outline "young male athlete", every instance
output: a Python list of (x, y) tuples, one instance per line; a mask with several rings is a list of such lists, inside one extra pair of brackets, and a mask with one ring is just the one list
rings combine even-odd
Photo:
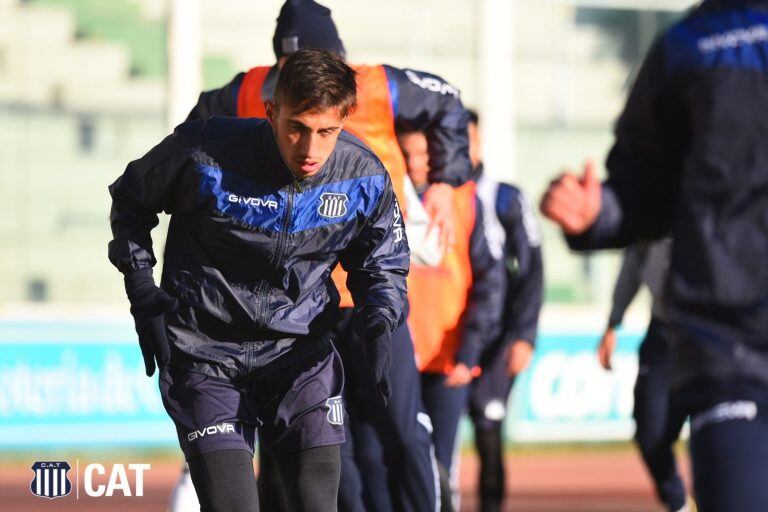
[[(251, 511), (259, 509), (252, 460), (255, 431), (274, 457), (291, 510), (335, 511), (340, 469), (339, 444), (344, 442), (343, 369), (328, 335), (338, 318), (338, 293), (329, 275), (338, 262), (348, 271), (347, 283), (355, 302), (355, 325), (364, 343), (366, 358), (381, 401), (387, 402), (391, 333), (402, 320), (409, 259), (407, 241), (402, 235), (402, 219), (388, 174), (378, 158), (356, 138), (340, 131), (356, 104), (355, 72), (338, 57), (328, 51), (305, 49), (287, 59), (266, 110), (267, 120), (222, 118), (186, 122), (145, 156), (129, 164), (124, 174), (109, 188), (113, 199), (109, 258), (123, 274), (148, 374), (160, 366), (160, 387), (164, 404), (175, 425), (203, 511)], [(155, 261), (150, 233), (161, 210), (171, 215), (161, 287), (156, 286), (151, 273)]]
[[(375, 435), (384, 440), (384, 450), (377, 462), (360, 471), (358, 467), (363, 461), (354, 454), (355, 441), (350, 437), (342, 448), (340, 506), (342, 510), (434, 510), (437, 498), (435, 466), (430, 434), (421, 398), (419, 375), (414, 362), (412, 342), (406, 324), (393, 332), (392, 399), (384, 410), (371, 396), (373, 384), (367, 374), (355, 371), (361, 364), (361, 346), (352, 326), (353, 304), (341, 269), (335, 269), (334, 280), (341, 294), (342, 318), (335, 331), (341, 353), (355, 396), (349, 396), (347, 404), (352, 422), (375, 422)], [(408, 213), (408, 203), (402, 192), (406, 176), (405, 165), (395, 134), (395, 122), (425, 131), (429, 142), (430, 185), (425, 194), (425, 207), (432, 220), (434, 230), (442, 236), (445, 247), (453, 237), (452, 190), (468, 180), (471, 167), (468, 156), (467, 115), (456, 89), (436, 75), (384, 65), (353, 65), (358, 74), (358, 108), (345, 123), (344, 128), (362, 139), (379, 157), (388, 171), (405, 217)], [(287, 0), (281, 9), (272, 42), (277, 62), (269, 66), (258, 66), (238, 75), (225, 87), (202, 93), (197, 104), (190, 114), (190, 118), (204, 118), (210, 115), (261, 117), (265, 115), (264, 102), (270, 99), (283, 61), (298, 48), (317, 47), (345, 56), (346, 51), (327, 8), (310, 0)]]
[(653, 299), (651, 320), (645, 337), (639, 349), (639, 368), (634, 391), (634, 417), (636, 424), (635, 441), (640, 451), (644, 462), (653, 480), (658, 498), (670, 512), (689, 512), (695, 506), (688, 500), (683, 482), (678, 472), (673, 449), (686, 418), (680, 409), (676, 394), (671, 389), (671, 372), (670, 337), (663, 296), (669, 267), (671, 239), (663, 239), (656, 242), (635, 242), (625, 249), (622, 265), (614, 287), (612, 306), (607, 326), (598, 347), (598, 354), (601, 365), (607, 370), (611, 370), (611, 359), (617, 343), (615, 328), (621, 324), (626, 311), (643, 283), (648, 287)]
[[(419, 368), (422, 374), (422, 396), (433, 426), (433, 437), (438, 461), (448, 474), (452, 474), (459, 420), (466, 406), (469, 389), (482, 350), (497, 333), (500, 320), (504, 288), (504, 270), (501, 258), (495, 258), (489, 248), (482, 208), (479, 204), (474, 181), (470, 182), (454, 190), (454, 210), (455, 244), (435, 266), (412, 262), (408, 293), (410, 306), (408, 321), (414, 340)], [(427, 177), (429, 170), (426, 138), (422, 132), (400, 131), (398, 138), (406, 158), (408, 173), (418, 193), (422, 193), (428, 185)]]
[(469, 414), (474, 426), (476, 447), (480, 458), (479, 490), (481, 511), (486, 512), (501, 510), (505, 487), (504, 451), (502, 431), (502, 424), (506, 414), (506, 405), (515, 377), (529, 365), (536, 339), (539, 315), (543, 300), (543, 266), (539, 226), (528, 202), (521, 191), (512, 185), (497, 182), (488, 177), (481, 161), (481, 145), (478, 114), (470, 111), (469, 139), (474, 178), (477, 182), (477, 193), (483, 210), (489, 246), (493, 255), (504, 263), (502, 310), (500, 314), (500, 331), (482, 353), (479, 360), (483, 372), (472, 382), (469, 397)]
[(667, 287), (667, 311), (672, 333), (673, 379), (691, 421), (690, 443), (696, 500), (703, 512), (727, 511), (754, 512), (765, 510), (768, 496), (768, 382), (768, 160), (768, 124), (765, 119), (768, 94), (768, 0), (705, 0), (657, 41), (648, 54), (616, 128), (616, 141), (607, 159), (608, 178), (601, 186), (590, 164), (581, 177), (568, 173), (555, 180), (542, 200), (542, 211), (562, 227), (572, 248), (581, 250), (624, 246), (633, 241), (672, 235), (672, 256)]

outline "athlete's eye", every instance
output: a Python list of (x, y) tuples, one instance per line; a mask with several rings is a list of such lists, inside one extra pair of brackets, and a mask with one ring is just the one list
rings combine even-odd
[(303, 132), (307, 130), (306, 126), (300, 123), (294, 122), (290, 122), (289, 125), (289, 129), (293, 132)]

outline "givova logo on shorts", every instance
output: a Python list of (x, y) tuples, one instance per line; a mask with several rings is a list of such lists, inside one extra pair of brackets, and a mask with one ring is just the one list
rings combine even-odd
[(327, 415), (327, 419), (330, 424), (335, 425), (343, 425), (344, 421), (344, 412), (342, 398), (341, 396), (336, 396), (330, 398), (326, 400), (325, 404), (328, 409)]
[(199, 430), (195, 430), (187, 434), (187, 439), (191, 442), (203, 437), (220, 434), (232, 434), (236, 433), (235, 426), (231, 423), (225, 422), (222, 423), (205, 427)]
[(67, 473), (72, 467), (66, 462), (42, 462), (38, 461), (33, 464), (31, 468), (35, 475), (30, 485), (30, 489), (33, 495), (52, 499), (68, 495), (71, 492), (72, 486), (68, 478)]
[(328, 218), (336, 218), (343, 217), (347, 212), (348, 195), (341, 193), (322, 193), (319, 199), (320, 203), (317, 210), (320, 216)]

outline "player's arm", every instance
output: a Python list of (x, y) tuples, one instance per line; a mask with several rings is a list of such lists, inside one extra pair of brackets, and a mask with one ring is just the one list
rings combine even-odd
[(402, 124), (415, 131), (423, 131), (427, 137), (431, 171), (429, 177), (430, 183), (447, 183), (454, 187), (462, 185), (469, 179), (471, 164), (469, 158), (468, 126), (469, 116), (460, 98), (459, 90), (436, 75), (409, 69), (401, 69), (385, 65), (396, 122)]
[(502, 314), (510, 320), (508, 333), (505, 333), (506, 342), (523, 341), (533, 346), (536, 340), (539, 316), (543, 301), (544, 276), (540, 228), (530, 205), (520, 190), (512, 189), (508, 202), (499, 213), (499, 218), (506, 234), (505, 257), (510, 261), (513, 257), (517, 262), (517, 268), (511, 284), (514, 297), (506, 303), (508, 310)]
[(470, 369), (478, 364), (481, 351), (499, 332), (505, 282), (503, 261), (494, 257), (489, 247), (485, 226), (483, 208), (476, 199), (476, 219), (470, 236), (469, 251), (472, 276), (472, 285), (465, 310), (462, 317), (462, 341), (455, 358), (457, 364), (463, 364)]
[(657, 42), (651, 50), (642, 67), (615, 130), (615, 143), (607, 158), (608, 179), (600, 186), (589, 171), (579, 178), (572, 174), (565, 174), (552, 184), (542, 200), (542, 212), (564, 228), (570, 248), (584, 250), (626, 246), (630, 241), (642, 238), (659, 238), (670, 231), (678, 194), (683, 155), (688, 134), (682, 102), (678, 100), (667, 76), (663, 43)]
[(400, 69), (385, 65), (394, 115), (396, 122), (412, 130), (424, 132), (428, 142), (430, 172), (428, 177), (431, 184), (424, 196), (424, 206), (432, 220), (428, 229), (440, 229), (441, 245), (446, 248), (454, 243), (452, 187), (460, 186), (468, 180), (471, 172), (471, 163), (469, 158), (468, 125), (469, 116), (461, 101), (458, 89), (436, 75), (408, 69)]
[(507, 296), (502, 316), (505, 320), (505, 330), (502, 334), (506, 346), (507, 370), (509, 375), (514, 376), (525, 370), (529, 364), (532, 357), (537, 335), (538, 322), (543, 300), (544, 281), (543, 276), (543, 261), (541, 247), (541, 234), (538, 223), (530, 205), (520, 190), (502, 183), (499, 190), (505, 192), (501, 197), (506, 200), (497, 202), (495, 210), (506, 236), (505, 251), (504, 258), (506, 262), (516, 261), (516, 268), (508, 283)]
[(197, 137), (202, 122), (188, 122), (177, 127), (175, 131), (141, 158), (130, 162), (121, 176), (109, 187), (112, 203), (110, 218), (113, 239), (109, 244), (109, 259), (122, 273), (151, 268), (156, 264), (150, 232), (158, 223), (158, 214), (163, 211), (169, 214), (190, 209), (194, 204), (196, 191), (195, 176), (189, 172), (189, 149)]
[(202, 92), (199, 96), (197, 103), (192, 109), (188, 115), (187, 120), (205, 119), (212, 116), (223, 116), (236, 117), (238, 110), (238, 99), (241, 83), (246, 73), (239, 73), (231, 82), (220, 88)]
[(608, 327), (614, 329), (621, 324), (625, 313), (631, 303), (639, 290), (642, 281), (641, 276), (642, 266), (647, 255), (647, 251), (645, 245), (641, 243), (636, 243), (629, 246), (625, 249), (621, 267), (614, 288), (612, 298), (612, 307), (609, 316)]
[(647, 254), (647, 250), (643, 243), (635, 243), (630, 245), (625, 249), (622, 264), (613, 290), (612, 305), (607, 325), (598, 346), (598, 358), (602, 367), (608, 370), (612, 369), (611, 359), (617, 343), (615, 330), (622, 322), (625, 313), (640, 288), (642, 267)]
[(387, 318), (393, 327), (401, 322), (406, 298), (406, 277), (408, 273), (410, 256), (401, 213), (388, 174), (384, 172), (383, 179), (384, 185), (375, 210), (362, 229), (340, 255), (340, 263), (348, 274), (347, 285), (352, 295), (356, 309), (375, 309)]
[(196, 204), (197, 186), (195, 174), (189, 172), (189, 148), (200, 122), (184, 124), (143, 157), (130, 163), (123, 174), (108, 188), (112, 198), (110, 220), (113, 238), (108, 247), (109, 260), (124, 274), (124, 282), (145, 364), (146, 375), (150, 376), (154, 373), (156, 361), (161, 368), (170, 361), (170, 349), (165, 336), (164, 313), (175, 308), (176, 301), (156, 285), (152, 275), (152, 267), (156, 264), (150, 232), (158, 223), (158, 213), (164, 211), (169, 214), (192, 210)]
[(367, 362), (377, 388), (379, 398), (385, 406), (390, 396), (389, 372), (391, 365), (391, 334), (403, 320), (406, 300), (406, 279), (409, 269), (410, 256), (401, 213), (388, 174), (382, 166), (383, 190), (373, 213), (356, 236), (339, 256), (340, 263), (348, 273), (347, 286), (352, 295), (355, 306), (355, 329), (362, 340)]

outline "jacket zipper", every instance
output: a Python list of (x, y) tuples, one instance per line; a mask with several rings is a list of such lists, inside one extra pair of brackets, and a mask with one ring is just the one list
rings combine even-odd
[[(293, 205), (294, 192), (302, 192), (300, 181), (291, 173), (293, 188), (289, 187), (288, 190), (286, 213), (281, 231), (278, 235), (277, 244), (273, 266), (277, 269), (284, 255), (289, 226), (291, 218)], [(260, 287), (259, 292), (260, 310), (259, 327), (263, 329), (266, 325), (266, 320), (268, 305), (268, 297), (266, 297), (268, 290), (268, 282), (265, 280)]]

